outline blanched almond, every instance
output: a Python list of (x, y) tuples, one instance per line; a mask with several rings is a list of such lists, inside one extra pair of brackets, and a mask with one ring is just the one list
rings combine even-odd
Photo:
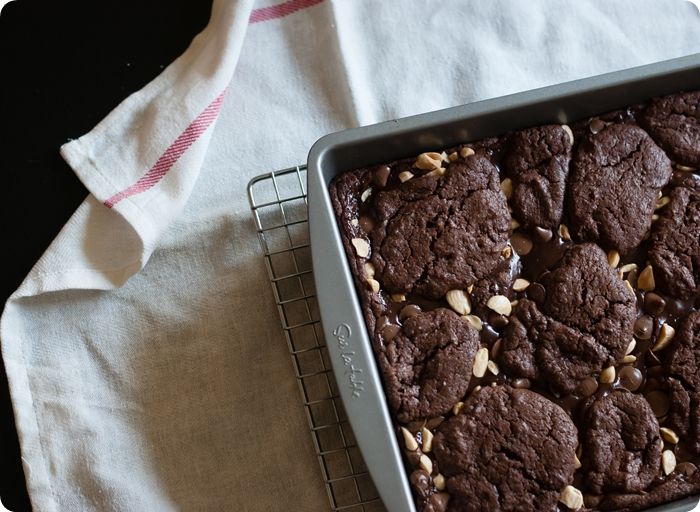
[(369, 243), (365, 240), (361, 238), (352, 238), (351, 242), (355, 249), (357, 255), (361, 257), (368, 257), (370, 249)]
[(510, 300), (506, 297), (502, 295), (493, 295), (487, 302), (487, 307), (492, 310), (503, 315), (508, 316), (512, 313), (512, 308)]
[(471, 313), (471, 302), (469, 298), (466, 293), (462, 290), (449, 290), (446, 295), (446, 299), (451, 308), (459, 314), (462, 315), (467, 315)]

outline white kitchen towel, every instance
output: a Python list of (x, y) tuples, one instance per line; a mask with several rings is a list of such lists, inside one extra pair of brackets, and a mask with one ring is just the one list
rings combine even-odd
[(250, 1), (215, 1), (211, 22), (186, 53), (143, 90), (131, 96), (91, 132), (63, 148), (63, 153), (91, 193), (7, 304), (0, 328), (0, 336), (32, 502), (36, 510), (322, 510), (327, 503), (246, 200), (245, 183), (256, 174), (303, 162), (310, 145), (325, 133), (700, 51), (700, 14), (684, 0), (464, 1), (288, 0), (250, 5)]

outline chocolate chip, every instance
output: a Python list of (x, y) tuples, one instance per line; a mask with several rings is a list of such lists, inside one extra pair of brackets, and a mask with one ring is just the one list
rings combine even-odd
[(577, 394), (584, 398), (592, 396), (597, 390), (598, 384), (597, 380), (591, 377), (589, 377), (580, 382), (576, 390)]
[(588, 508), (595, 508), (602, 502), (603, 496), (599, 495), (586, 494), (585, 496), (584, 494), (584, 505)]
[(525, 378), (520, 378), (513, 380), (512, 385), (514, 388), (521, 389), (529, 389), (531, 385), (531, 381), (529, 379)]
[(366, 233), (370, 233), (373, 230), (374, 226), (374, 221), (371, 217), (363, 215), (364, 216), (360, 216), (359, 221), (360, 226)]
[(425, 470), (416, 470), (411, 473), (410, 477), (410, 481), (413, 486), (418, 492), (422, 496), (427, 496), (432, 486), (430, 477)]
[(654, 378), (647, 378), (644, 386), (644, 390), (646, 393), (660, 389), (660, 384), (658, 380)]
[(642, 340), (647, 340), (651, 338), (653, 331), (654, 325), (654, 321), (651, 317), (647, 315), (643, 315), (636, 320), (634, 326), (634, 335), (638, 338)]
[(491, 358), (496, 360), (499, 356), (502, 348), (502, 340), (498, 338), (491, 348)]
[(421, 454), (421, 452), (417, 450), (415, 451), (411, 451), (407, 450), (403, 453), (405, 453), (407, 459), (412, 466), (417, 466), (419, 462)]
[(645, 361), (648, 367), (652, 367), (660, 365), (661, 363), (658, 357), (655, 353), (650, 350), (648, 350), (645, 355)]
[(592, 134), (596, 134), (602, 130), (606, 126), (605, 122), (601, 120), (596, 118), (591, 121), (589, 125), (589, 128)]
[(382, 335), (385, 341), (389, 342), (402, 330), (398, 325), (390, 324), (382, 328)]
[(373, 183), (377, 186), (382, 188), (386, 186), (389, 177), (392, 169), (388, 166), (380, 166), (374, 171), (373, 178)]
[(647, 377), (652, 378), (658, 378), (663, 377), (664, 373), (664, 372), (663, 368), (659, 365), (647, 368)]
[(644, 307), (646, 312), (652, 315), (658, 316), (663, 312), (666, 306), (666, 301), (662, 297), (657, 294), (652, 292), (645, 293), (644, 303)]
[(433, 418), (432, 418), (427, 421), (425, 427), (431, 430), (434, 429), (441, 424), (444, 420), (444, 416), (438, 416)]
[(489, 322), (492, 327), (498, 330), (503, 328), (507, 326), (509, 322), (507, 317), (503, 315), (493, 312), (489, 313)]
[(383, 316), (379, 317), (376, 325), (377, 329), (381, 331), (386, 326), (390, 324), (389, 318), (387, 316), (383, 315)]
[(652, 410), (657, 418), (663, 417), (668, 413), (670, 405), (668, 397), (664, 392), (657, 390), (647, 393), (645, 396), (650, 405)]
[(409, 304), (402, 308), (399, 314), (399, 317), (402, 322), (407, 319), (420, 313), (422, 309), (418, 306), (413, 304)]
[[(428, 501), (428, 506), (432, 506), (432, 512), (446, 512), (449, 499), (449, 493), (440, 492), (432, 495)], [(431, 510), (426, 508), (425, 510)]]
[(553, 234), (551, 230), (550, 229), (546, 229), (538, 226), (534, 229), (534, 233), (538, 240), (542, 242), (547, 242), (552, 239)]
[(632, 366), (624, 366), (619, 373), (619, 381), (622, 386), (630, 391), (634, 392), (638, 390), (642, 384), (643, 380), (643, 376), (640, 370)]
[(693, 463), (689, 462), (682, 462), (676, 465), (675, 471), (680, 473), (688, 477), (692, 476), (697, 470), (697, 467)]
[(530, 253), (533, 247), (533, 243), (528, 237), (521, 233), (517, 232), (512, 235), (511, 240), (511, 244), (517, 253), (522, 256), (526, 255)]
[(543, 285), (536, 283), (532, 283), (527, 289), (526, 293), (528, 298), (534, 302), (539, 305), (543, 304), (546, 297), (546, 291)]

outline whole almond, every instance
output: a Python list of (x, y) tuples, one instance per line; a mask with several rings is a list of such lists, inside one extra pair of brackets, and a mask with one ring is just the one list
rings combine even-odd
[(675, 470), (676, 466), (676, 458), (674, 452), (670, 450), (664, 450), (662, 454), (662, 467), (665, 475), (669, 475)]
[(508, 316), (512, 313), (512, 308), (510, 300), (506, 297), (502, 295), (493, 295), (487, 302), (487, 307), (492, 310), (503, 315)]
[(600, 374), (599, 381), (604, 384), (610, 384), (614, 382), (616, 375), (616, 371), (614, 365), (604, 369)]
[(485, 374), (488, 366), (489, 358), (489, 353), (488, 348), (482, 346), (477, 352), (474, 360), (473, 367), (473, 375), (478, 378), (482, 378)]
[(513, 290), (517, 292), (521, 292), (526, 290), (529, 287), (530, 283), (529, 281), (523, 278), (518, 278), (514, 281), (513, 286)]
[(513, 183), (511, 179), (510, 178), (506, 178), (501, 182), (500, 186), (506, 198), (509, 199), (512, 197), (513, 191)]
[(433, 465), (431, 459), (426, 455), (424, 454), (420, 456), (419, 463), (420, 465), (429, 475), (432, 474), (433, 469)]
[(469, 298), (466, 293), (462, 290), (449, 290), (446, 295), (446, 299), (451, 308), (459, 314), (462, 315), (467, 315), (471, 313), (471, 302)]
[(461, 317), (468, 322), (474, 329), (478, 331), (482, 331), (483, 327), (483, 323), (482, 321), (478, 316), (474, 315), (465, 315)]
[(445, 489), (445, 479), (443, 475), (439, 473), (439, 474), (434, 477), (433, 479), (433, 483), (438, 491), (441, 491)]
[(419, 448), (418, 444), (415, 438), (407, 428), (401, 426), (401, 431), (403, 435), (405, 447), (410, 451), (414, 451)]
[(568, 228), (566, 225), (562, 224), (559, 226), (558, 233), (562, 240), (566, 241), (570, 241), (571, 239), (570, 233)]
[(649, 292), (655, 290), (655, 282), (652, 265), (647, 265), (642, 271), (639, 275), (637, 282), (638, 287), (642, 290)]
[(583, 496), (580, 490), (568, 484), (561, 492), (559, 501), (572, 510), (576, 510), (580, 509), (583, 505)]
[(664, 323), (661, 327), (659, 333), (656, 343), (652, 348), (652, 352), (656, 352), (661, 350), (668, 346), (675, 335), (675, 329), (668, 324)]
[(361, 238), (352, 238), (351, 242), (355, 249), (357, 255), (361, 257), (368, 257), (370, 249), (369, 243), (365, 240)]
[(466, 147), (465, 147), (461, 149), (459, 153), (462, 158), (466, 158), (475, 154), (475, 152), (472, 148)]
[(432, 450), (433, 433), (427, 428), (423, 427), (421, 432), (422, 434), (422, 450), (424, 453), (428, 453)]
[(430, 152), (419, 154), (415, 163), (415, 167), (422, 170), (429, 170), (439, 169), (441, 166), (442, 158), (440, 153)]
[(414, 174), (409, 171), (402, 171), (398, 176), (399, 180), (403, 183), (413, 178)]
[(574, 137), (573, 133), (571, 129), (568, 125), (564, 124), (560, 126), (566, 133), (572, 145), (574, 144)]
[(678, 436), (672, 429), (665, 427), (661, 427), (660, 432), (663, 438), (668, 442), (672, 444), (678, 444), (679, 440), (680, 440)]

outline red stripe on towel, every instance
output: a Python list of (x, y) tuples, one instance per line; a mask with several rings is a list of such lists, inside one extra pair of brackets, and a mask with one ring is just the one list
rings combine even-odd
[(325, 0), (289, 0), (280, 4), (272, 6), (255, 9), (252, 12), (248, 23), (256, 23), (284, 17), (299, 11), (323, 2)]
[(103, 204), (109, 208), (114, 207), (117, 203), (126, 198), (143, 192), (153, 187), (162, 179), (185, 152), (213, 122), (217, 117), (226, 94), (225, 90), (198, 116), (166, 150), (156, 162), (137, 182), (106, 200)]

